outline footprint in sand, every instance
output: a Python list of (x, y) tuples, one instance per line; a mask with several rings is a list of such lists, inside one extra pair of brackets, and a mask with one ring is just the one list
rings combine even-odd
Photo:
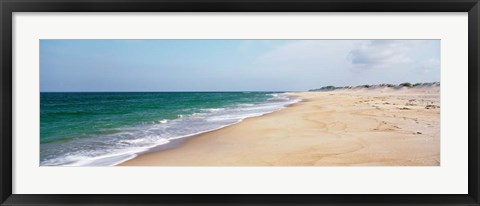
[(377, 126), (377, 127), (372, 130), (375, 131), (392, 131), (396, 129), (400, 129), (399, 127), (395, 125), (391, 125), (384, 121), (381, 121)]

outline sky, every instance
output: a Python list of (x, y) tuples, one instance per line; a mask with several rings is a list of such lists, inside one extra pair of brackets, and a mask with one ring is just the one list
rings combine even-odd
[(40, 40), (40, 92), (83, 92), (106, 91), (303, 91), (329, 85), (338, 86), (353, 86), (365, 84), (395, 83), (412, 82), (410, 83), (440, 81), (440, 40)]

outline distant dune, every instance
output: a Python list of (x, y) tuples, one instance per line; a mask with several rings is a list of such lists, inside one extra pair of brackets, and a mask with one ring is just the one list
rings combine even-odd
[(387, 88), (393, 89), (414, 88), (423, 88), (438, 87), (440, 86), (440, 82), (420, 83), (411, 83), (405, 82), (407, 83), (402, 83), (397, 85), (395, 84), (384, 84), (368, 85), (348, 86), (339, 87), (333, 86), (326, 86), (316, 89), (312, 89), (308, 91), (325, 91), (342, 90), (348, 89), (352, 90), (365, 89), (389, 89)]

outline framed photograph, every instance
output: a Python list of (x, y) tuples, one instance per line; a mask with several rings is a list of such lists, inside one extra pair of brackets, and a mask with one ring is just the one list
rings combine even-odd
[(150, 0), (137, 2), (130, 0), (54, 1), (48, 0), (20, 1), (1, 0), (1, 54), (0, 205), (284, 205), (312, 204), (319, 205), (479, 205), (478, 81), (479, 57), (479, 5), (477, 0), (455, 1), (451, 0), (385, 1), (356, 0), (326, 1), (321, 0), (285, 1), (256, 0), (252, 1), (182, 1)]

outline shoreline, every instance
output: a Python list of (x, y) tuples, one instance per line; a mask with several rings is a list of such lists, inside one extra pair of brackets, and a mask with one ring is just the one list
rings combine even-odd
[(365, 165), (381, 166), (396, 165), (421, 166), (440, 166), (440, 128), (439, 87), (430, 88), (399, 90), (366, 90), (362, 91), (340, 90), (328, 92), (307, 92), (285, 93), (302, 99), (302, 101), (260, 116), (246, 118), (239, 122), (222, 128), (184, 138), (178, 145), (159, 151), (145, 152), (132, 159), (125, 161), (117, 166), (279, 166), (302, 166), (315, 165), (320, 166)]
[[(156, 145), (149, 148), (144, 151), (137, 153), (135, 157), (132, 157), (118, 162), (110, 166), (119, 166), (126, 162), (127, 162), (136, 158), (140, 156), (164, 151), (172, 149), (174, 149), (180, 146), (184, 143), (195, 137), (203, 135), (232, 126), (239, 124), (243, 122), (248, 119), (261, 117), (274, 113), (303, 102), (305, 100), (295, 97), (298, 101), (287, 105), (282, 108), (275, 110), (256, 116), (247, 117), (238, 121), (234, 123), (222, 126), (218, 128), (205, 131), (199, 132), (195, 134), (188, 135), (169, 140), (169, 143)], [(293, 95), (288, 95), (286, 92), (287, 96), (295, 96)]]

